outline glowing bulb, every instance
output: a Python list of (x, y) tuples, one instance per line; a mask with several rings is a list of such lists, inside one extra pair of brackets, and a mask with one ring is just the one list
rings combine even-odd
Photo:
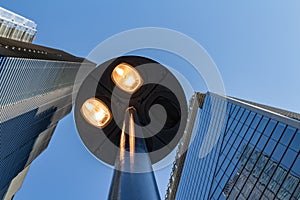
[(134, 86), (135, 80), (131, 75), (130, 77), (126, 78), (124, 82), (124, 83), (127, 87), (131, 87), (133, 84)]
[(126, 63), (122, 63), (118, 65), (117, 65), (113, 71), (111, 76), (114, 83), (121, 89), (131, 94), (135, 92), (141, 87), (143, 83), (143, 79), (142, 78), (136, 69), (130, 65)]
[(101, 109), (100, 111), (95, 113), (94, 116), (95, 114), (95, 120), (99, 121), (103, 120), (106, 116), (105, 115), (105, 111), (104, 111)]
[(123, 77), (124, 75), (124, 70), (120, 68), (116, 68), (116, 72), (121, 76)]
[(106, 107), (105, 103), (100, 100), (96, 98), (90, 98), (84, 102), (81, 108), (81, 113), (87, 122), (94, 126), (98, 128), (103, 128), (111, 121), (112, 117), (111, 113), (107, 106)]
[(92, 111), (94, 108), (94, 107), (91, 103), (87, 102), (85, 105), (88, 110)]

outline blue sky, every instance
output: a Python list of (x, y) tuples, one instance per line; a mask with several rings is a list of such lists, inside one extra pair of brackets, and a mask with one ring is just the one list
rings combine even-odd
[[(193, 38), (207, 50), (217, 65), (223, 78), (227, 94), (233, 96), (293, 111), (300, 113), (300, 1), (261, 1), (255, 0), (247, 2), (235, 1), (211, 1), (207, 2), (197, 1), (133, 1), (110, 1), (88, 0), (83, 1), (59, 0), (46, 1), (34, 0), (29, 1), (13, 0), (1, 0), (0, 5), (19, 14), (34, 20), (38, 25), (38, 34), (34, 43), (61, 49), (78, 56), (85, 57), (99, 43), (112, 35), (128, 29), (149, 26), (169, 28), (179, 31)], [(112, 175), (111, 170), (96, 160), (87, 152), (79, 139), (73, 120), (74, 116), (70, 115), (61, 121), (47, 150), (33, 163), (22, 188), (15, 197), (16, 200), (81, 199), (106, 199)], [(170, 172), (168, 168), (156, 172), (158, 184), (163, 195), (164, 193)]]

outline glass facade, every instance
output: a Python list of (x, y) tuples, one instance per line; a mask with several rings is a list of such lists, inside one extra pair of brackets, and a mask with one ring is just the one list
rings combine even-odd
[(26, 44), (8, 39), (1, 38), (0, 47), (0, 199), (11, 200), (21, 186), (32, 161), (42, 152), (46, 149), (59, 120), (69, 113), (72, 108), (72, 103), (73, 87), (80, 83), (80, 80), (75, 81), (76, 76), (80, 66), (87, 68), (95, 68), (94, 64), (89, 62), (85, 62), (81, 59), (61, 51), (31, 44)]
[[(275, 199), (298, 200), (300, 197), (300, 150), (300, 127), (299, 114), (293, 113), (289, 113), (294, 119), (288, 117), (283, 113), (288, 113), (287, 111), (276, 113), (277, 109), (264, 109), (254, 104), (227, 97), (222, 97), (211, 93), (207, 93), (204, 98), (204, 103), (202, 108), (193, 108), (198, 110), (197, 116), (198, 120), (195, 124), (193, 133), (194, 138), (189, 141), (189, 147), (185, 156), (178, 157), (174, 163), (174, 165), (170, 180), (169, 188), (166, 195), (166, 199), (248, 199)], [(212, 149), (206, 156), (201, 157), (201, 150), (209, 143), (206, 139), (208, 134), (217, 134), (219, 136)], [(214, 112), (219, 112), (219, 106), (224, 107), (226, 104), (225, 119), (221, 121), (222, 116), (218, 115), (220, 118), (212, 118)], [(222, 126), (214, 132), (208, 131), (210, 127), (218, 127)], [(181, 168), (180, 173), (174, 169)]]
[(1, 78), (0, 87), (0, 107), (15, 103), (22, 100), (27, 99), (34, 96), (43, 94), (60, 89), (66, 87), (73, 86), (76, 75), (81, 63), (65, 62), (61, 62), (49, 60), (43, 60), (23, 58), (4, 57), (0, 56), (0, 80)]

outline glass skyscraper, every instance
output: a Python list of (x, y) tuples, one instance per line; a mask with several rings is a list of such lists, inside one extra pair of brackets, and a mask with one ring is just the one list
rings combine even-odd
[(179, 146), (170, 179), (165, 199), (191, 200), (222, 199), (273, 199), (300, 200), (300, 115), (295, 113), (234, 98), (221, 96), (211, 93), (202, 94), (197, 92), (191, 101), (189, 120), (189, 125), (185, 131), (185, 135)]
[(72, 108), (72, 94), (75, 92), (74, 87), (81, 81), (75, 82), (75, 79), (80, 66), (87, 68), (95, 68), (94, 64), (56, 49), (49, 48), (6, 38), (0, 38), (0, 199), (11, 200), (20, 187), (29, 168), (31, 163), (47, 146), (59, 120), (69, 113)]

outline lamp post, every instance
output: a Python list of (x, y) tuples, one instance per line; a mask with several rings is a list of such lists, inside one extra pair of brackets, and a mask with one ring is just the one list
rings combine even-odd
[[(120, 150), (119, 154), (116, 159), (114, 172), (113, 179), (111, 185), (108, 199), (113, 200), (117, 199), (124, 200), (140, 199), (147, 200), (156, 200), (160, 199), (159, 191), (157, 186), (150, 159), (147, 155), (147, 149), (146, 144), (143, 138), (135, 138), (135, 132), (141, 133), (142, 130), (134, 124), (138, 121), (135, 108), (131, 107), (126, 112), (123, 124), (123, 128), (120, 141)], [(139, 173), (133, 173), (136, 171), (141, 171), (140, 167), (145, 172)], [(143, 152), (143, 157), (138, 155)], [(128, 132), (127, 137), (125, 131), (127, 130)]]
[(160, 198), (153, 170), (152, 165), (162, 159), (174, 149), (182, 136), (186, 121), (186, 102), (183, 90), (176, 78), (163, 66), (156, 62), (147, 58), (135, 56), (127, 56), (114, 59), (102, 64), (89, 74), (80, 87), (75, 104), (75, 115), (76, 125), (81, 138), (86, 146), (92, 154), (102, 161), (114, 167), (114, 173), (111, 185), (108, 199), (126, 199), (130, 200), (137, 199), (155, 200)]

